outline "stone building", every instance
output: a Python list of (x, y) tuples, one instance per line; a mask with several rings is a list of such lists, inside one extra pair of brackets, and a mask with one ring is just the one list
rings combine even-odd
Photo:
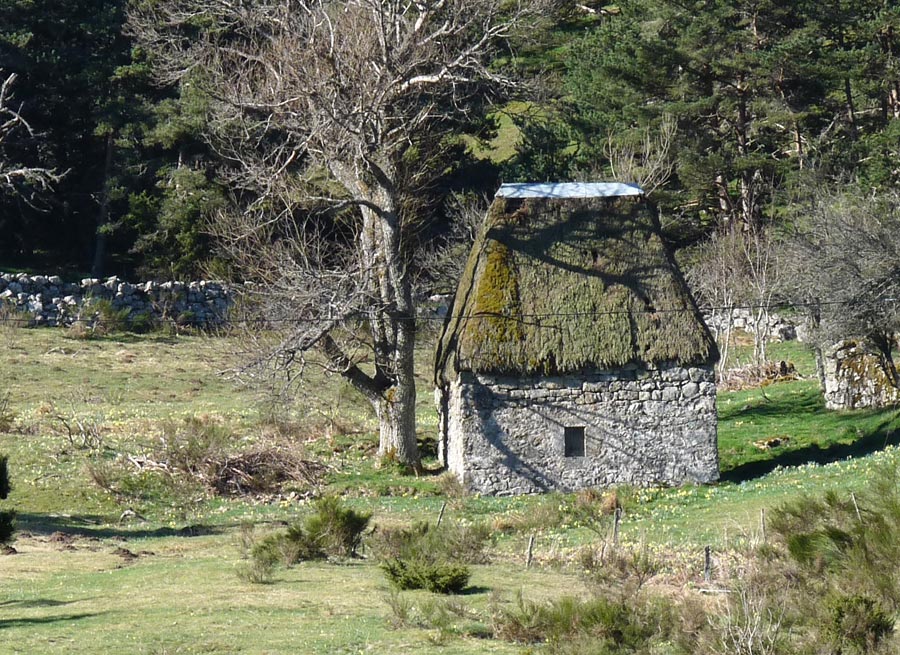
[(636, 185), (599, 184), (513, 184), (500, 187), (468, 260), (437, 347), (435, 370), (436, 394), (440, 415), (439, 452), (445, 464), (471, 491), (502, 495), (624, 484), (646, 485), (714, 482), (718, 477), (714, 368), (718, 351), (662, 238), (655, 213)]

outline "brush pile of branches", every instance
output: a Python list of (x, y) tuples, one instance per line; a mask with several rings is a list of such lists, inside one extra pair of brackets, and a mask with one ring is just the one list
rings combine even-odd
[(279, 490), (283, 484), (294, 483), (310, 486), (319, 481), (326, 470), (326, 466), (320, 462), (304, 459), (297, 453), (283, 446), (263, 445), (241, 453), (227, 456), (218, 462), (210, 462), (209, 470), (213, 472), (204, 482), (219, 495), (264, 494)]
[(227, 496), (279, 494), (286, 490), (306, 489), (317, 484), (327, 470), (326, 465), (307, 457), (304, 449), (296, 441), (284, 438), (264, 438), (248, 443), (219, 422), (205, 417), (190, 417), (180, 421), (172, 421), (163, 426), (163, 434), (141, 453), (123, 453), (113, 462), (99, 460), (90, 463), (89, 470), (95, 483), (120, 498), (127, 499), (154, 497), (180, 491), (183, 496), (195, 498), (211, 494)]
[(770, 361), (760, 365), (750, 364), (725, 371), (719, 381), (719, 389), (731, 391), (763, 387), (778, 382), (801, 379), (792, 362), (781, 361), (777, 362)]

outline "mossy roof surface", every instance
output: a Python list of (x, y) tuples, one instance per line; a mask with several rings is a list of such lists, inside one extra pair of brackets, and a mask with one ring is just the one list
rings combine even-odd
[(489, 209), (483, 229), (470, 254), (436, 352), (436, 381), (440, 384), (462, 370), (498, 374), (557, 374), (614, 369), (632, 363), (665, 363), (698, 364), (716, 361), (718, 351), (662, 238), (654, 211), (642, 197), (558, 199), (550, 198), (507, 199), (498, 196)]

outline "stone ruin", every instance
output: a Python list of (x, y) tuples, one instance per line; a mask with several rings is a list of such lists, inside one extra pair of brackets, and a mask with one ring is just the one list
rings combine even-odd
[(882, 353), (860, 340), (843, 340), (823, 352), (824, 394), (827, 409), (836, 410), (871, 408), (881, 408), (900, 404), (900, 390), (896, 383), (891, 365)]

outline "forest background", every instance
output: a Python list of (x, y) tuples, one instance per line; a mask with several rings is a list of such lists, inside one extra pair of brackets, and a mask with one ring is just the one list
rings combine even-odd
[[(678, 246), (696, 242), (734, 218), (747, 225), (790, 224), (800, 207), (830, 182), (864, 196), (897, 187), (900, 164), (900, 8), (886, 0), (806, 2), (750, 1), (687, 2), (640, 0), (606, 6), (565, 3), (512, 37), (508, 55), (494, 64), (526, 81), (516, 97), (467, 118), (440, 185), (431, 189), (424, 232), (430, 237), (449, 231), (445, 200), (453, 192), (492, 193), (499, 182), (639, 178), (650, 185), (669, 234)], [(125, 30), (127, 0), (7, 0), (0, 5), (0, 70), (15, 75), (14, 104), (33, 130), (19, 130), (1, 143), (3, 161), (50, 169), (61, 176), (52, 192), (5, 193), (0, 199), (0, 267), (99, 275), (195, 277), (211, 273), (228, 277), (227, 265), (216, 262), (203, 217), (229, 202), (228, 165), (204, 140), (210, 100), (187, 85), (164, 88), (154, 83), (147, 57)]]

